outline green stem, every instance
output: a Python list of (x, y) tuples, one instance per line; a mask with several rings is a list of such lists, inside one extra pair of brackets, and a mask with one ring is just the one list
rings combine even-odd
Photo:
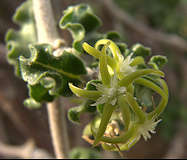
[(115, 108), (116, 107), (110, 104), (106, 103), (104, 106), (104, 108), (101, 120), (98, 131), (97, 131), (94, 143), (94, 145), (97, 145), (105, 132), (106, 129), (110, 119)]

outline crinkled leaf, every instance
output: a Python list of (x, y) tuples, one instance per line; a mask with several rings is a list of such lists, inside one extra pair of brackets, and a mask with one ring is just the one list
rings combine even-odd
[(70, 96), (72, 93), (69, 88), (68, 83), (70, 82), (76, 85), (80, 82), (79, 80), (81, 75), (86, 74), (86, 70), (84, 65), (80, 59), (76, 56), (71, 53), (67, 52), (66, 50), (62, 50), (62, 52), (61, 56), (56, 57), (52, 55), (53, 49), (52, 51), (52, 46), (48, 44), (42, 44), (38, 45), (30, 45), (30, 50), (31, 54), (29, 58), (26, 58), (22, 56), (19, 57), (19, 66), (22, 78), (28, 83), (29, 93), (30, 97), (36, 101), (39, 102), (52, 101), (54, 98), (54, 96), (62, 95), (65, 96)]
[(84, 4), (82, 4), (78, 5), (69, 7), (64, 11), (64, 15), (60, 21), (60, 27), (63, 29), (68, 29), (71, 33), (74, 40), (73, 45), (74, 48), (80, 52), (82, 52), (82, 50), (81, 41), (84, 39), (85, 35), (91, 32), (92, 32), (100, 26), (101, 22), (99, 18), (94, 14), (92, 10), (88, 5)]
[(111, 31), (107, 33), (104, 38), (107, 39), (109, 39), (113, 41), (119, 41), (121, 38), (119, 33), (114, 31)]
[(33, 99), (38, 102), (46, 101), (50, 102), (54, 100), (54, 96), (50, 95), (48, 92), (48, 90), (50, 89), (46, 88), (39, 83), (35, 85), (28, 85), (29, 91), (29, 96)]
[(36, 42), (35, 21), (34, 23), (34, 20), (32, 6), (32, 2), (33, 1), (29, 0), (25, 2), (17, 9), (13, 18), (13, 21), (20, 26), (20, 30), (18, 31), (17, 31), (13, 29), (9, 29), (6, 35), (6, 37), (5, 39), (7, 44), (8, 54), (8, 59), (9, 63), (14, 65), (15, 67), (16, 74), (19, 76), (20, 71), (17, 71), (17, 59), (20, 55), (25, 57), (29, 57), (30, 55), (28, 44)]
[(36, 109), (40, 108), (41, 104), (33, 99), (32, 98), (28, 98), (24, 101), (24, 105), (29, 108), (32, 109)]
[(134, 52), (133, 55), (134, 56), (141, 56), (145, 58), (146, 57), (151, 55), (151, 49), (140, 44), (136, 44), (132, 46), (132, 51)]
[(152, 64), (154, 68), (154, 63), (159, 69), (162, 68), (168, 61), (167, 57), (159, 55), (155, 56), (152, 56), (149, 62), (149, 64)]

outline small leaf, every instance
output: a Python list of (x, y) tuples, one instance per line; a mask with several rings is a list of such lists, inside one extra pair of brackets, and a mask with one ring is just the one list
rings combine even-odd
[(62, 29), (68, 29), (71, 33), (74, 40), (73, 45), (73, 46), (77, 51), (81, 52), (83, 51), (82, 49), (81, 42), (84, 38), (86, 34), (92, 32), (98, 28), (101, 24), (101, 23), (100, 19), (96, 16), (88, 5), (84, 4), (82, 4), (78, 5), (69, 7), (64, 11), (64, 15), (61, 19), (59, 24)]
[(33, 99), (31, 98), (29, 98), (24, 101), (24, 106), (25, 106), (31, 109), (37, 109), (41, 107), (41, 104)]
[(159, 55), (155, 56), (151, 57), (151, 58), (149, 62), (149, 64), (152, 64), (154, 68), (154, 66), (153, 64), (157, 64), (156, 65), (159, 69), (163, 67), (168, 61), (167, 57)]
[(79, 106), (71, 108), (70, 110), (69, 108), (68, 115), (69, 120), (70, 120), (75, 123), (79, 123), (80, 122), (80, 118), (81, 114), (89, 112), (87, 113), (94, 113), (96, 111), (96, 107), (91, 105), (91, 104), (95, 102), (90, 100), (85, 100), (87, 101), (83, 102), (83, 104)]
[(83, 106), (77, 106), (79, 107), (74, 107), (69, 109), (68, 112), (68, 119), (71, 121), (75, 123), (79, 123), (80, 121), (80, 115), (83, 108), (81, 107)]
[(34, 99), (35, 101), (39, 102), (46, 101), (50, 102), (54, 100), (54, 96), (49, 95), (48, 90), (50, 90), (46, 88), (39, 83), (35, 85), (28, 85), (29, 91), (29, 93), (30, 97)]
[(110, 31), (112, 32), (108, 32), (105, 36), (104, 39), (109, 39), (113, 41), (119, 41), (120, 39), (121, 38), (119, 33), (114, 31)]
[(74, 148), (69, 154), (69, 158), (72, 159), (100, 159), (100, 155), (99, 152), (96, 151), (92, 149), (82, 148), (78, 147), (80, 148)]
[(133, 56), (141, 56), (145, 58), (146, 57), (151, 55), (151, 49), (143, 46), (144, 45), (138, 44), (136, 44), (132, 46), (132, 51), (134, 52)]

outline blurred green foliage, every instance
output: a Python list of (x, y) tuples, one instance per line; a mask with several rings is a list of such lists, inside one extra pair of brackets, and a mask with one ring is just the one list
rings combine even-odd
[(82, 148), (80, 147), (78, 148), (74, 148), (69, 154), (69, 158), (72, 159), (99, 159), (101, 158), (99, 152), (93, 149)]
[(154, 28), (160, 29), (166, 32), (171, 33), (175, 33), (181, 36), (186, 39), (187, 39), (187, 31), (186, 27), (187, 23), (185, 13), (186, 15), (187, 8), (184, 7), (187, 2), (185, 1), (187, 0), (133, 0), (129, 1), (121, 0), (115, 0), (114, 2), (118, 4), (121, 8), (128, 12), (133, 16), (143, 21), (149, 25)]

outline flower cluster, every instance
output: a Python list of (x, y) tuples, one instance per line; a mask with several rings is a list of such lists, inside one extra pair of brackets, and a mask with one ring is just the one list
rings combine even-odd
[[(146, 140), (152, 137), (150, 133), (155, 133), (155, 129), (157, 125), (161, 120), (158, 120), (158, 116), (162, 113), (165, 108), (167, 104), (168, 98), (168, 89), (166, 84), (162, 77), (164, 77), (164, 73), (158, 69), (160, 67), (154, 68), (145, 64), (144, 57), (139, 55), (135, 56), (135, 52), (143, 46), (137, 46), (136, 49), (129, 51), (128, 49), (128, 54), (121, 53), (119, 47), (112, 41), (108, 39), (102, 39), (97, 42), (94, 47), (93, 47), (86, 43), (83, 43), (83, 47), (86, 52), (94, 57), (99, 60), (98, 64), (99, 68), (99, 74), (98, 79), (101, 83), (92, 83), (96, 90), (81, 89), (71, 84), (69, 84), (71, 91), (78, 96), (96, 102), (91, 105), (96, 106), (103, 105), (103, 110), (100, 117), (98, 117), (89, 124), (91, 132), (95, 139), (93, 145), (102, 144), (103, 149), (116, 151), (118, 149), (114, 146), (118, 145), (121, 150), (127, 150), (133, 146), (142, 136)], [(145, 110), (144, 106), (140, 105), (141, 103), (136, 96), (137, 93), (135, 93), (137, 84), (138, 85), (148, 88), (160, 95), (160, 102), (157, 107), (153, 108), (153, 110), (149, 112)], [(107, 128), (113, 120), (123, 121), (123, 128), (117, 128), (120, 130), (119, 135), (107, 136), (109, 132)]]

